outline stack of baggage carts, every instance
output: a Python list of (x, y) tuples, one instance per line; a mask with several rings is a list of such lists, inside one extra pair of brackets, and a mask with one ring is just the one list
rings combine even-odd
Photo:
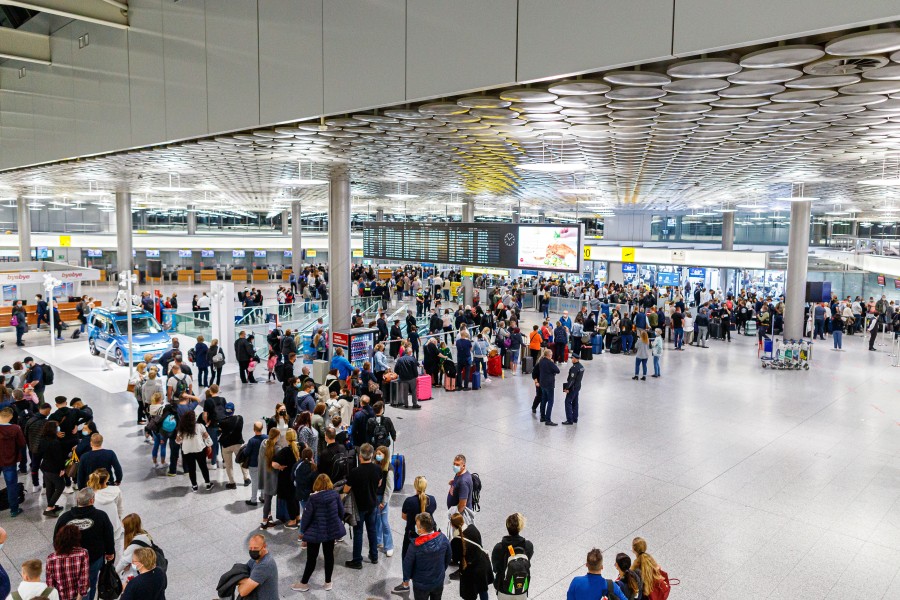
[(775, 370), (809, 370), (813, 343), (805, 340), (774, 340), (768, 336), (763, 336), (759, 350), (759, 357), (763, 368), (769, 368)]

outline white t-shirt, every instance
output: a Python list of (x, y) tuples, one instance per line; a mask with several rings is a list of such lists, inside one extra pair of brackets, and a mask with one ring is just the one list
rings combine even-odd
[(203, 309), (208, 309), (210, 306), (210, 301), (209, 296), (201, 295), (197, 301), (198, 308)]
[[(44, 582), (28, 582), (22, 581), (16, 589), (21, 597), (25, 600), (35, 597), (39, 597), (42, 592), (48, 587)], [(51, 600), (59, 600), (59, 594), (54, 588), (48, 597)], [(12, 600), (12, 594), (8, 595), (6, 600)]]

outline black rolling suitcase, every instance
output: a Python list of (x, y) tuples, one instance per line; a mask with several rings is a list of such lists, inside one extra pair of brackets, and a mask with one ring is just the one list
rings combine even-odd
[(723, 339), (722, 330), (722, 326), (721, 321), (717, 319), (712, 319), (714, 320), (710, 320), (709, 327), (709, 336), (713, 339)]
[(581, 360), (593, 360), (593, 349), (591, 345), (585, 345), (581, 348), (580, 357)]
[(508, 348), (503, 356), (503, 362), (502, 360), (503, 369), (507, 369), (507, 370), (511, 369), (511, 357), (512, 353)]
[(622, 344), (621, 335), (616, 334), (611, 338), (609, 352), (612, 354), (620, 354), (622, 351)]
[[(8, 500), (7, 488), (4, 488), (0, 493), (0, 510), (6, 510), (10, 508)], [(20, 508), (24, 502), (25, 498), (25, 487), (23, 483), (17, 483), (18, 491), (18, 501)]]
[(400, 398), (399, 385), (399, 379), (395, 379), (386, 385), (386, 392), (385, 403), (391, 406), (400, 406), (405, 404), (405, 399), (401, 400)]
[(532, 372), (534, 365), (533, 357), (529, 354), (522, 358), (522, 370), (523, 374), (529, 374)]

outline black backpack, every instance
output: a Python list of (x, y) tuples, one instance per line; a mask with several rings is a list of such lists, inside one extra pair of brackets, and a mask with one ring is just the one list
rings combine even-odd
[(379, 446), (389, 447), (391, 442), (391, 437), (384, 423), (385, 417), (381, 416), (373, 419), (375, 424), (373, 428), (372, 437), (372, 445), (376, 448), (381, 447)]
[(216, 423), (223, 421), (227, 418), (226, 409), (226, 402), (224, 398), (218, 397), (213, 397), (212, 400), (215, 408), (215, 412), (214, 419)]
[(123, 590), (123, 586), (120, 578), (117, 572), (113, 561), (106, 561), (100, 570), (97, 583), (98, 598), (101, 600), (117, 600), (121, 595)]
[(332, 465), (330, 476), (333, 482), (346, 481), (347, 478), (351, 469), (354, 465), (354, 457), (348, 453), (340, 453), (335, 458)]
[(162, 571), (166, 573), (168, 562), (162, 549), (151, 541), (149, 545), (145, 542), (138, 540), (132, 540), (132, 544), (140, 546), (144, 548), (150, 548), (156, 553), (156, 566)]
[(282, 362), (278, 362), (275, 366), (274, 371), (277, 381), (281, 382), (285, 382), (284, 369), (287, 363)]
[(479, 475), (476, 473), (471, 473), (472, 483), (472, 510), (477, 512), (480, 511), (480, 495), (482, 488), (482, 484)]
[(506, 558), (506, 567), (501, 574), (502, 579), (498, 588), (498, 591), (510, 596), (527, 596), (530, 582), (530, 561), (522, 548), (515, 548), (508, 546), (506, 550), (509, 554)]
[(55, 376), (54, 372), (52, 368), (49, 364), (42, 364), (42, 383), (46, 386), (53, 385)]

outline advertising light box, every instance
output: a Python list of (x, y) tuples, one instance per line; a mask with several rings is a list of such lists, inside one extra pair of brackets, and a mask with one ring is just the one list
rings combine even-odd
[(98, 249), (87, 249), (87, 257), (90, 258), (101, 258), (102, 256), (102, 250)]
[(623, 274), (628, 273), (634, 274), (637, 273), (637, 265), (634, 263), (624, 263), (622, 266), (622, 270)]
[(527, 269), (554, 270), (578, 272), (578, 265), (580, 241), (579, 236), (580, 228), (567, 226), (559, 227), (533, 226), (520, 226), (518, 236), (518, 267)]

